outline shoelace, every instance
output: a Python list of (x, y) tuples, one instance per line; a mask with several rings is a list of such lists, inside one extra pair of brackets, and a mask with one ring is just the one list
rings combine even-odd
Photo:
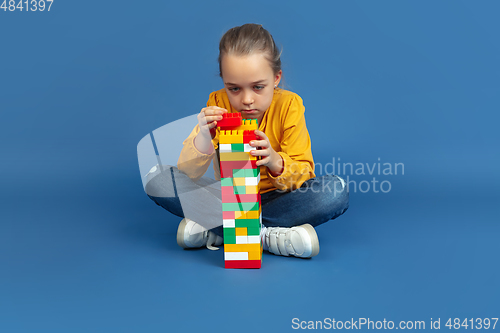
[(204, 231), (204, 238), (208, 236), (206, 247), (210, 250), (218, 250), (219, 248), (211, 245), (215, 244), (217, 236), (215, 233), (207, 231)]

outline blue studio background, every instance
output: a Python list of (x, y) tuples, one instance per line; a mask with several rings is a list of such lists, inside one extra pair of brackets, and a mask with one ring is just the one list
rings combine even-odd
[[(500, 198), (498, 112), (500, 66), (498, 37), (500, 4), (495, 1), (391, 1), (185, 2), (181, 1), (54, 1), (50, 12), (0, 11), (0, 256), (0, 332), (150, 332), (197, 331), (280, 332), (293, 330), (293, 320), (356, 319), (422, 321), (441, 319), (441, 331), (448, 318), (500, 318), (499, 222), (497, 204)], [(224, 270), (222, 251), (181, 250), (174, 238), (180, 219), (155, 205), (143, 192), (135, 150), (140, 139), (155, 128), (201, 111), (211, 91), (222, 88), (217, 65), (219, 39), (229, 28), (246, 23), (261, 23), (283, 47), (282, 61), (286, 87), (302, 96), (316, 163), (404, 164), (404, 174), (338, 174), (352, 180), (350, 209), (341, 217), (317, 228), (321, 253), (310, 260), (264, 255), (261, 270)], [(386, 193), (366, 187), (374, 179), (385, 184)]]

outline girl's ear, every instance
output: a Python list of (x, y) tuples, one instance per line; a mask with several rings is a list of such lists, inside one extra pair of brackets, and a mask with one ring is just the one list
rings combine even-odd
[(275, 79), (274, 85), (277, 87), (278, 86), (282, 76), (282, 70), (281, 70), (276, 74)]

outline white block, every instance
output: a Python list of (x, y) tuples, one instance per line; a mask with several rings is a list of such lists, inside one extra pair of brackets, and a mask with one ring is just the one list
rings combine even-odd
[(236, 236), (236, 244), (248, 244), (248, 236)]
[(251, 244), (259, 244), (260, 242), (260, 236), (253, 235), (255, 236), (247, 236), (248, 240), (248, 243)]
[(250, 152), (252, 150), (257, 150), (256, 148), (251, 146), (248, 144), (244, 144), (244, 152)]
[(260, 176), (260, 173), (258, 177), (245, 177), (245, 185), (248, 186), (253, 186), (258, 185)]
[(231, 152), (231, 144), (219, 144), (219, 152)]
[(225, 252), (224, 255), (225, 260), (248, 260), (248, 252)]
[(226, 228), (235, 228), (235, 219), (223, 219), (223, 227)]

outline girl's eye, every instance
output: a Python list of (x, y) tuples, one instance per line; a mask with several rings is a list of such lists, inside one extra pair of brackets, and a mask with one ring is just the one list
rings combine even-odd
[(264, 88), (264, 86), (259, 85), (254, 87), (256, 90), (260, 90)]
[(239, 88), (235, 87), (231, 88), (228, 89), (232, 92), (236, 92)]

